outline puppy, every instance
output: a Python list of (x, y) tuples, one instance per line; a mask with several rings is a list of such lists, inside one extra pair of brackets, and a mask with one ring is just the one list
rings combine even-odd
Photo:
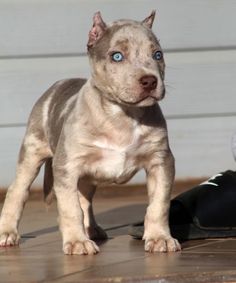
[(63, 250), (65, 254), (96, 254), (99, 250), (93, 239), (106, 237), (106, 233), (97, 225), (93, 214), (92, 199), (97, 185), (101, 183), (112, 183), (119, 184), (127, 182), (139, 169), (145, 169), (147, 176), (147, 184), (149, 203), (145, 218), (145, 251), (152, 252), (180, 251), (181, 247), (177, 240), (171, 237), (168, 222), (168, 218), (171, 190), (175, 172), (173, 156), (169, 147), (166, 123), (158, 104), (165, 94), (164, 76), (165, 66), (162, 50), (158, 40), (151, 30), (155, 15), (155, 11), (141, 22), (129, 20), (118, 20), (109, 25), (104, 22), (99, 11), (94, 16), (87, 45), (92, 77), (87, 80), (81, 79), (70, 79), (57, 82), (37, 101), (31, 113), (19, 156), (16, 177), (8, 190), (0, 220), (0, 246), (8, 246), (17, 245), (20, 237), (17, 230), (29, 189), (42, 164), (46, 164), (44, 188), (46, 201), (50, 202), (52, 191), (55, 193), (58, 205), (59, 223), (63, 241)]

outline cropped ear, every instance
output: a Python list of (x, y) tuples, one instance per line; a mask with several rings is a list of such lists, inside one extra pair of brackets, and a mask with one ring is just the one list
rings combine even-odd
[(146, 26), (151, 29), (155, 18), (156, 11), (154, 9), (149, 16), (142, 21), (142, 23)]
[(93, 47), (97, 40), (101, 38), (107, 28), (107, 27), (101, 16), (101, 14), (99, 11), (95, 13), (93, 17), (93, 25), (90, 31), (89, 32), (89, 37), (87, 45), (88, 49), (92, 47)]

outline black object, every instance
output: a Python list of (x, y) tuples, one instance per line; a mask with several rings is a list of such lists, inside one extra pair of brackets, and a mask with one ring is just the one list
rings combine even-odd
[[(205, 182), (179, 195), (171, 201), (169, 220), (171, 232), (172, 236), (180, 240), (199, 239), (207, 238), (230, 237), (236, 236), (236, 172), (228, 170), (212, 177)], [(131, 226), (128, 233), (135, 238), (140, 239), (142, 238), (144, 229), (142, 221)]]

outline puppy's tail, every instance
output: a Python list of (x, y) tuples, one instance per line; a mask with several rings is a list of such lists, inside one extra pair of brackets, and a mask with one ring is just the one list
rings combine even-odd
[(43, 183), (44, 200), (45, 202), (47, 207), (49, 207), (51, 204), (54, 198), (53, 184), (54, 178), (53, 180), (52, 162), (52, 158), (48, 159), (47, 159), (45, 163), (44, 174), (44, 185)]

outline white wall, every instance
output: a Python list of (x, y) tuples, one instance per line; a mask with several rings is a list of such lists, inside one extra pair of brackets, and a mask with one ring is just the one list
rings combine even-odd
[[(14, 176), (16, 159), (28, 116), (33, 104), (42, 93), (55, 81), (63, 78), (74, 77), (89, 77), (89, 71), (86, 53), (87, 32), (90, 28), (92, 16), (95, 11), (100, 10), (105, 20), (109, 22), (114, 19), (123, 18), (144, 19), (152, 9), (157, 9), (157, 17), (154, 30), (160, 39), (165, 52), (167, 66), (167, 98), (160, 104), (167, 118), (171, 146), (176, 158), (177, 178), (183, 178), (208, 176), (222, 170), (235, 168), (230, 148), (230, 140), (233, 133), (236, 129), (236, 81), (236, 0), (230, 0), (132, 0), (128, 1), (120, 0), (56, 0), (0, 0), (0, 95), (1, 99), (0, 108), (0, 186), (6, 186)], [(142, 173), (133, 182), (143, 182)]]

